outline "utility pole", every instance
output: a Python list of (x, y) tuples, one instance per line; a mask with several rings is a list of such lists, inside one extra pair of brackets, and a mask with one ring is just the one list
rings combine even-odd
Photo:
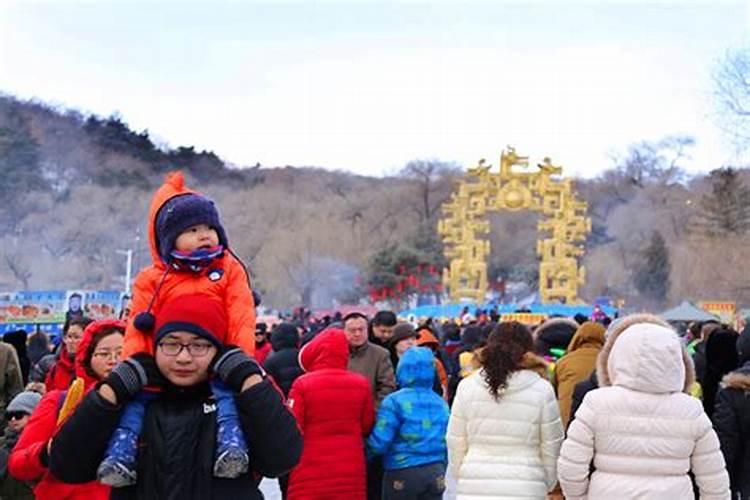
[(118, 249), (116, 253), (126, 255), (127, 260), (126, 261), (125, 289), (125, 294), (128, 295), (130, 294), (131, 281), (132, 271), (132, 263), (133, 251), (132, 249), (122, 250)]

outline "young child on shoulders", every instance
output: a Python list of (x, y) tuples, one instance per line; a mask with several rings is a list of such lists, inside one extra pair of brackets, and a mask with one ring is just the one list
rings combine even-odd
[[(155, 317), (165, 303), (185, 295), (203, 294), (217, 301), (226, 311), (229, 324), (226, 343), (238, 346), (249, 355), (253, 356), (255, 345), (255, 303), (247, 272), (243, 264), (229, 249), (227, 236), (214, 203), (199, 193), (185, 188), (182, 173), (174, 172), (168, 176), (153, 198), (149, 213), (149, 236), (152, 264), (141, 271), (135, 279), (122, 359), (140, 352), (153, 354)], [(129, 403), (118, 427), (111, 438), (108, 449), (98, 471), (98, 481), (116, 487), (126, 486), (136, 483), (136, 461), (138, 440), (142, 427), (147, 402), (158, 395), (157, 389), (146, 391)], [(215, 477), (234, 478), (245, 472), (249, 462), (247, 445), (240, 426), (232, 394), (218, 380), (211, 383), (217, 402), (217, 442), (214, 472)]]

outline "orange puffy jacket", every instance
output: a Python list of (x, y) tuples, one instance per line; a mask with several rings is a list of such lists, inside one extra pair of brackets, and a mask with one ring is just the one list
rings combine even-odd
[[(156, 219), (160, 208), (171, 198), (196, 192), (185, 188), (183, 175), (179, 172), (173, 172), (167, 176), (164, 183), (154, 195), (149, 212), (149, 240), (152, 260), (152, 264), (141, 271), (135, 279), (123, 352), (124, 359), (138, 352), (154, 353), (153, 332), (145, 333), (135, 328), (133, 321), (139, 313), (147, 311), (152, 300), (150, 312), (156, 316), (164, 303), (181, 296), (192, 294), (205, 294), (217, 300), (227, 312), (228, 330), (225, 343), (240, 346), (248, 355), (253, 355), (255, 350), (255, 329), (256, 323), (255, 306), (248, 275), (244, 265), (228, 250), (207, 269), (199, 273), (174, 271), (162, 261), (158, 251), (156, 231)], [(219, 276), (218, 280), (212, 281), (207, 275)], [(211, 273), (217, 270), (221, 273)]]

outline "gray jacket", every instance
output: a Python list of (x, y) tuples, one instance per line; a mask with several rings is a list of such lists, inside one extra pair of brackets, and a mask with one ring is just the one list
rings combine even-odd
[(387, 395), (396, 390), (396, 385), (393, 367), (390, 358), (389, 352), (385, 349), (370, 342), (367, 342), (361, 346), (350, 349), (350, 353), (348, 367), (349, 370), (360, 374), (366, 377), (370, 383), (376, 410), (381, 402)]

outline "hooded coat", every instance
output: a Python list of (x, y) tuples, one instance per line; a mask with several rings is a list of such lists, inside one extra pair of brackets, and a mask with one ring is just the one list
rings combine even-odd
[(288, 323), (284, 323), (275, 328), (270, 339), (274, 352), (265, 360), (264, 367), (285, 395), (288, 396), (294, 381), (303, 373), (298, 360), (300, 339), (296, 327)]
[[(729, 500), (729, 480), (716, 436), (699, 400), (690, 396), (688, 392), (694, 380), (693, 364), (676, 334), (667, 323), (655, 316), (641, 314), (623, 318), (611, 332), (597, 360), (597, 372), (600, 388), (587, 394), (568, 430), (568, 436), (563, 444), (558, 464), (558, 473), (563, 492), (568, 500), (627, 498), (658, 499), (694, 499), (693, 488), (688, 472), (692, 471), (700, 491), (701, 500)], [(592, 459), (596, 470), (589, 476)]]
[(367, 442), (369, 453), (384, 456), (384, 469), (389, 470), (400, 469), (445, 462), (447, 457), (445, 437), (449, 415), (449, 410), (445, 401), (432, 390), (435, 374), (433, 352), (428, 348), (413, 347), (404, 352), (396, 372), (396, 378), (400, 389), (386, 397), (379, 408), (375, 427)]
[(744, 363), (740, 368), (726, 375), (723, 380), (722, 387), (718, 392), (714, 418), (714, 426), (720, 441), (722, 450), (730, 476), (733, 498), (750, 499), (750, 327), (746, 327), (737, 344), (741, 352), (740, 361)]
[(597, 355), (604, 344), (604, 337), (605, 329), (601, 324), (592, 322), (585, 322), (578, 329), (571, 341), (564, 356), (556, 364), (553, 382), (557, 392), (563, 426), (567, 426), (570, 418), (572, 397), (576, 384), (587, 379), (591, 374), (596, 364)]
[[(109, 498), (110, 488), (100, 483), (93, 481), (81, 484), (68, 484), (59, 480), (49, 472), (46, 450), (48, 444), (59, 428), (58, 417), (68, 392), (63, 390), (54, 390), (44, 395), (28, 422), (9, 458), (9, 471), (16, 479), (28, 481), (42, 478), (33, 490), (37, 500), (58, 500), (67, 499), (96, 500)], [(75, 375), (83, 380), (84, 391), (89, 392), (98, 381), (89, 374), (83, 364), (86, 353), (95, 333), (114, 326), (124, 327), (123, 322), (107, 320), (93, 322), (85, 330), (77, 351), (75, 362)]]
[(44, 380), (47, 391), (66, 390), (74, 380), (76, 371), (74, 357), (68, 351), (64, 344), (58, 355), (55, 363), (48, 372)]
[(574, 335), (577, 331), (579, 326), (578, 323), (571, 319), (558, 317), (549, 319), (537, 327), (534, 332), (535, 346), (535, 352), (540, 355), (547, 355), (552, 348), (563, 349), (567, 349)]
[(512, 373), (496, 401), (491, 393), (482, 369), (467, 378), (460, 384), (453, 404), (447, 432), (450, 471), (457, 480), (457, 500), (502, 499), (536, 499), (543, 500), (556, 483), (556, 462), (563, 435), (558, 406), (552, 385), (539, 374), (546, 372), (546, 363), (539, 357), (529, 353), (524, 358), (522, 368)]
[(288, 499), (353, 500), (364, 499), (366, 495), (366, 478), (364, 441), (371, 431), (374, 420), (374, 403), (368, 380), (360, 374), (347, 371), (349, 351), (346, 335), (342, 330), (330, 329), (321, 333), (302, 348), (299, 355), (300, 365), (306, 373), (295, 380), (291, 389), (288, 403), (303, 433), (304, 443), (302, 458), (290, 475)]
[[(185, 187), (183, 175), (178, 171), (169, 175), (153, 197), (149, 212), (149, 240), (152, 263), (138, 274), (134, 282), (129, 317), (134, 320), (139, 314), (147, 311), (156, 316), (162, 305), (179, 296), (197, 294), (205, 294), (216, 300), (226, 309), (229, 322), (227, 344), (237, 345), (250, 355), (255, 353), (255, 306), (247, 272), (244, 266), (228, 248), (206, 269), (200, 272), (176, 271), (168, 266), (162, 259), (156, 232), (156, 222), (159, 211), (165, 203), (178, 196), (197, 193)], [(123, 352), (124, 359), (138, 352), (154, 353), (153, 332), (142, 332), (135, 327), (134, 321), (128, 321)]]

